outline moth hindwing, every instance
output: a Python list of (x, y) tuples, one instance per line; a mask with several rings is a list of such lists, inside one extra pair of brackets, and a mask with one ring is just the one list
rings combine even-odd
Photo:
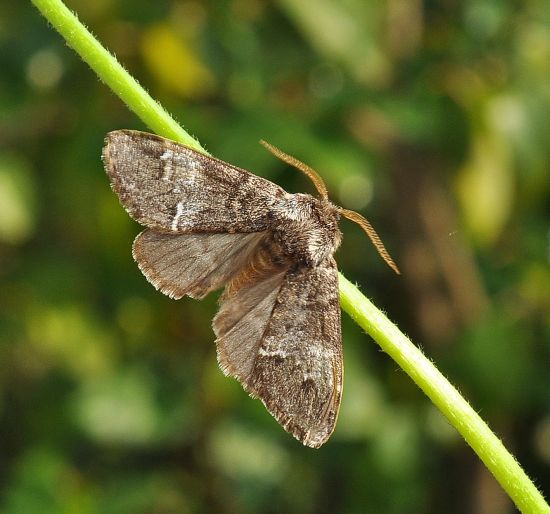
[(304, 171), (314, 181), (321, 198), (305, 194), (290, 194), (268, 180), (172, 141), (144, 132), (121, 130), (108, 133), (103, 153), (103, 160), (113, 188), (130, 216), (147, 228), (133, 241), (133, 256), (144, 275), (157, 289), (173, 298), (188, 296), (199, 298), (218, 288), (225, 287), (219, 311), (213, 321), (219, 365), (225, 374), (236, 378), (252, 396), (260, 398), (270, 412), (285, 429), (307, 446), (318, 447), (325, 443), (334, 430), (342, 393), (343, 369), (337, 268), (333, 256), (342, 239), (338, 224), (341, 213), (350, 213), (329, 202), (324, 184), (315, 171), (273, 147), (264, 144), (279, 157)]

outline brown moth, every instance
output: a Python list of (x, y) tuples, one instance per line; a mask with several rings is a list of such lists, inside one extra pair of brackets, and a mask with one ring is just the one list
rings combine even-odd
[(129, 215), (147, 228), (133, 242), (133, 256), (144, 275), (158, 290), (176, 300), (186, 295), (198, 299), (225, 285), (218, 312), (213, 321), (219, 365), (224, 373), (238, 379), (250, 395), (261, 399), (269, 411), (284, 428), (305, 445), (316, 448), (325, 443), (334, 430), (342, 395), (343, 367), (337, 266), (333, 255), (342, 240), (338, 222), (341, 215), (359, 223), (367, 233), (386, 262), (397, 272), (397, 268), (369, 223), (357, 213), (340, 208), (329, 201), (325, 184), (314, 170), (270, 145), (262, 142), (275, 155), (308, 175), (318, 190), (320, 198), (304, 194), (289, 194), (276, 184), (234, 166), (158, 136), (137, 131), (121, 130), (108, 133), (103, 153), (103, 160), (113, 188)]

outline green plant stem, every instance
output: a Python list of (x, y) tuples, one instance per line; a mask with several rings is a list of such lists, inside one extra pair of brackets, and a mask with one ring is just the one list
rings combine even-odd
[(404, 370), (432, 401), (471, 446), (522, 512), (529, 513), (537, 513), (550, 512), (549, 508), (541, 494), (530, 480), (518, 463), (488, 426), (459, 393), (425, 355), (378, 309), (352, 284), (340, 274), (340, 298), (342, 307), (379, 345)]
[[(340, 296), (342, 307), (399, 365), (426, 394), (464, 438), (493, 474), (521, 511), (525, 513), (542, 513), (550, 511), (542, 495), (498, 438), (452, 385), (407, 337), (349, 281), (340, 274)], [(146, 92), (100, 44), (60, 0), (31, 0), (55, 28), (59, 31), (82, 58), (98, 75), (154, 132), (192, 147), (200, 151), (204, 151), (199, 143), (174, 121), (166, 111), (157, 103)]]

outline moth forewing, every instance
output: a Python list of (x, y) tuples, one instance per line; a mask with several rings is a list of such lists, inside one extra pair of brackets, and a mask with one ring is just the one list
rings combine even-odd
[(275, 184), (251, 173), (177, 143), (152, 134), (127, 130), (118, 130), (107, 135), (103, 152), (103, 160), (113, 188), (129, 215), (144, 226), (163, 232), (190, 233), (245, 233), (266, 231), (271, 227), (268, 216), (271, 206), (287, 193)]
[(327, 440), (334, 430), (339, 409), (343, 384), (343, 366), (337, 268), (334, 260), (331, 256), (318, 266), (310, 267), (298, 267), (287, 272), (262, 339), (252, 377), (250, 390), (259, 396), (278, 421), (299, 440), (310, 447), (319, 447)]

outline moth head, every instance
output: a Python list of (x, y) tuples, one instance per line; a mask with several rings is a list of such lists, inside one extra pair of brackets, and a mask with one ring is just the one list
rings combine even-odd
[(319, 174), (312, 168), (294, 157), (287, 154), (278, 148), (270, 144), (263, 140), (259, 141), (265, 148), (282, 161), (299, 170), (309, 177), (313, 183), (322, 200), (326, 201), (326, 206), (336, 210), (338, 214), (358, 224), (368, 236), (382, 258), (394, 271), (396, 274), (400, 274), (399, 269), (382, 242), (380, 238), (368, 220), (358, 213), (332, 204), (329, 200), (327, 187)]
[(341, 240), (341, 233), (339, 227), (340, 214), (337, 207), (327, 200), (316, 198), (308, 194), (297, 193), (293, 194), (287, 194), (272, 206), (270, 213), (271, 223), (274, 238), (280, 245), (282, 251), (294, 261), (310, 266), (317, 266), (334, 253), (340, 244)]

